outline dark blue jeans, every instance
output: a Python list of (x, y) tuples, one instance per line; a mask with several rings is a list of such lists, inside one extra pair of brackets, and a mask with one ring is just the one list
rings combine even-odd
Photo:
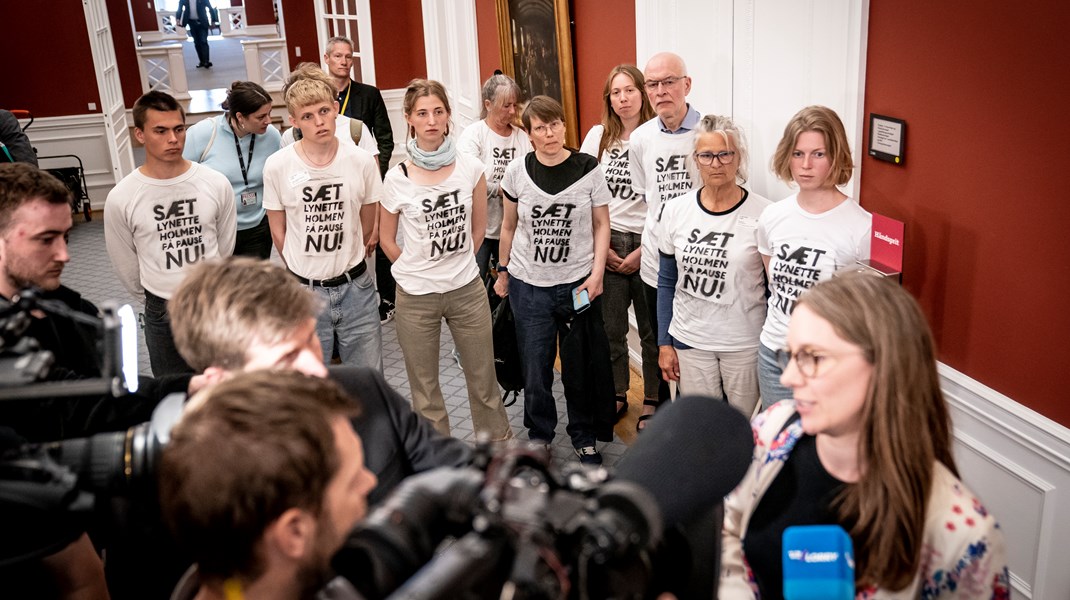
[(184, 360), (175, 346), (165, 299), (159, 297), (146, 290), (145, 295), (144, 328), (146, 346), (149, 356), (152, 373), (156, 377), (173, 374), (192, 373), (193, 369)]
[(234, 256), (246, 256), (263, 259), (270, 258), (272, 242), (266, 214), (259, 224), (249, 229), (237, 231), (234, 252)]
[[(557, 404), (552, 392), (553, 372), (559, 337), (563, 337), (562, 322), (573, 311), (571, 291), (585, 280), (548, 287), (532, 286), (511, 275), (508, 283), (509, 295), (516, 325), (517, 339), (525, 383), (524, 390), (525, 402), (524, 423), (530, 439), (549, 443), (553, 441), (558, 420)], [(566, 430), (575, 448), (595, 445), (595, 438), (593, 415), (581, 407), (579, 400), (565, 397), (568, 422)], [(601, 311), (600, 298), (596, 298), (588, 310)]]

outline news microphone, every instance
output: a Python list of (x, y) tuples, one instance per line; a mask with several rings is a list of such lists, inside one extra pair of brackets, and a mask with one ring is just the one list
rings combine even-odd
[(751, 461), (754, 445), (753, 435), (747, 418), (724, 400), (701, 396), (684, 396), (661, 408), (619, 463), (615, 479), (633, 482), (652, 495), (660, 510), (665, 527), (672, 527), (691, 521), (713, 505), (720, 504), (725, 496), (737, 486), (746, 473)]
[(842, 527), (835, 525), (788, 526), (782, 536), (783, 568), (783, 592), (785, 600), (849, 600), (855, 598), (855, 567), (852, 540)]

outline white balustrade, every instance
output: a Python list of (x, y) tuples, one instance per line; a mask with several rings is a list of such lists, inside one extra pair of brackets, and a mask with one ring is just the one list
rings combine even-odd
[(221, 35), (225, 37), (233, 37), (246, 35), (246, 22), (244, 6), (234, 6), (236, 7), (222, 8), (218, 9), (221, 31)]
[(281, 91), (289, 71), (289, 64), (285, 38), (266, 38), (260, 39), (241, 40), (242, 44), (248, 80), (260, 84), (268, 91)]
[(137, 47), (139, 69), (143, 91), (159, 90), (167, 93), (180, 100), (189, 100), (190, 96), (181, 44), (162, 44)]

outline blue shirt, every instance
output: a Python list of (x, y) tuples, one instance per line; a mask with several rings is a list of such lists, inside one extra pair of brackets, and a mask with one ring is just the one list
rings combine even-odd
[(687, 112), (678, 129), (670, 131), (660, 117), (656, 116), (658, 126), (661, 131), (673, 135), (677, 135), (685, 133), (694, 129), (698, 124), (702, 117), (698, 111), (693, 108), (690, 104), (687, 104)]
[[(263, 170), (266, 159), (281, 147), (281, 133), (273, 126), (269, 126), (264, 134), (255, 136), (252, 160), (249, 159), (249, 148), (254, 136), (249, 134), (239, 138), (239, 146), (246, 164), (248, 184), (243, 177), (234, 142), (234, 133), (224, 115), (197, 122), (187, 130), (183, 156), (188, 160), (199, 162), (226, 176), (234, 191), (237, 210), (237, 231), (247, 230), (259, 224), (265, 216), (263, 205)], [(211, 139), (213, 124), (216, 128), (215, 138), (205, 155), (205, 149)]]

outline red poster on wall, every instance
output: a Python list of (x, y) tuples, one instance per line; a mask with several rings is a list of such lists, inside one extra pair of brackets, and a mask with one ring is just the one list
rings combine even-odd
[(871, 262), (883, 272), (902, 273), (904, 228), (904, 223), (876, 213), (872, 213)]

